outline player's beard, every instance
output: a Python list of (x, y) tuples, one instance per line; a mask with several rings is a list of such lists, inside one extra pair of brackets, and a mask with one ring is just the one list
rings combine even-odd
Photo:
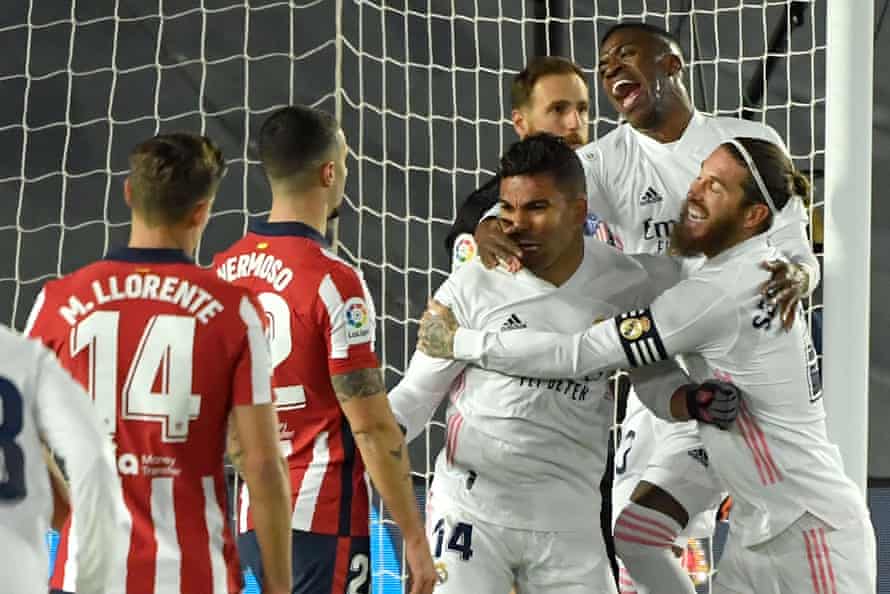
[(739, 228), (742, 223), (739, 213), (725, 213), (719, 217), (709, 218), (708, 227), (704, 235), (697, 237), (691, 235), (684, 224), (687, 219), (687, 204), (684, 204), (679, 222), (673, 226), (670, 240), (671, 250), (674, 254), (685, 257), (696, 257), (704, 254), (711, 258), (734, 244), (735, 238), (739, 236)]

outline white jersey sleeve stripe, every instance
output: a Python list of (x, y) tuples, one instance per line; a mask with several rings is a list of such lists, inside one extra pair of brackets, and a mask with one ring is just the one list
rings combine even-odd
[(227, 594), (227, 573), (223, 550), (224, 543), (223, 532), (226, 528), (216, 496), (214, 480), (213, 476), (203, 476), (202, 481), (205, 503), (205, 520), (207, 528), (211, 571), (212, 594)]
[(328, 444), (328, 432), (324, 431), (318, 434), (315, 440), (313, 450), (313, 458), (305, 472), (294, 507), (291, 525), (293, 530), (310, 531), (323, 480), (327, 471), (330, 459), (330, 454)]
[(79, 515), (72, 513), (67, 545), (67, 555), (64, 567), (64, 573), (63, 588), (65, 592), (76, 592), (77, 588), (77, 580), (78, 574), (77, 563), (79, 535), (78, 534), (78, 519)]
[(344, 303), (340, 294), (329, 273), (322, 280), (319, 286), (318, 293), (326, 309), (330, 326), (331, 358), (336, 359), (347, 358), (349, 346), (347, 339), (346, 326), (341, 314)]
[(255, 405), (272, 403), (271, 382), (271, 361), (268, 344), (263, 329), (262, 323), (256, 310), (247, 297), (243, 297), (240, 304), (239, 311), (240, 316), (246, 327), (251, 369), (251, 378), (252, 402)]
[(238, 532), (243, 533), (249, 531), (248, 516), (250, 501), (249, 490), (247, 487), (246, 483), (242, 483), (240, 491), (240, 497), (239, 520)]
[(173, 477), (159, 477), (151, 480), (151, 516), (157, 547), (155, 562), (155, 579), (154, 594), (164, 594), (170, 592), (179, 592), (181, 588), (181, 550), (177, 539), (176, 520), (176, 514), (171, 512), (175, 507), (173, 492)]
[(34, 303), (27, 319), (24, 331), (24, 336), (30, 336), (34, 325), (43, 307), (45, 300), (45, 289), (41, 289)]

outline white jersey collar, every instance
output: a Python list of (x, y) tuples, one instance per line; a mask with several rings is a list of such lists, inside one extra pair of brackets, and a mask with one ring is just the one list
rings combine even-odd
[(628, 123), (631, 133), (636, 135), (640, 144), (646, 147), (647, 151), (668, 154), (676, 152), (678, 150), (683, 149), (684, 141), (694, 135), (696, 130), (705, 124), (707, 116), (694, 109), (692, 116), (686, 128), (681, 136), (678, 140), (667, 143), (662, 143), (635, 129)]

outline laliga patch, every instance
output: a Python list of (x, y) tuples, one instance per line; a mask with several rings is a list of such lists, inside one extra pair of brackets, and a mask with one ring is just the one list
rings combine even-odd
[(477, 253), (477, 245), (472, 235), (467, 233), (462, 233), (456, 238), (452, 252), (452, 271), (455, 271), (462, 266), (475, 258)]
[(354, 297), (346, 301), (344, 310), (347, 344), (361, 344), (371, 342), (371, 322), (366, 303), (362, 298)]

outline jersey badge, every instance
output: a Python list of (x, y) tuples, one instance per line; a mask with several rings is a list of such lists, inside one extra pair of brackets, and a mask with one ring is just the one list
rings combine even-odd
[(444, 584), (448, 579), (448, 573), (445, 562), (439, 561), (435, 563), (434, 567), (437, 574), (437, 584)]
[(256, 249), (260, 250), (264, 250), (268, 248), (268, 242), (262, 241), (264, 242), (260, 242), (256, 245)]
[(475, 240), (471, 234), (463, 233), (458, 236), (454, 244), (452, 258), (452, 271), (456, 271), (460, 267), (474, 259), (477, 253), (477, 246)]
[(707, 453), (704, 448), (696, 448), (698, 449), (688, 450), (688, 455), (698, 462), (703, 466), (707, 468), (709, 465), (709, 461)]
[(344, 310), (345, 313), (347, 344), (360, 344), (370, 342), (371, 338), (371, 332), (370, 321), (367, 306), (362, 298), (354, 297), (346, 302)]
[(637, 367), (667, 359), (668, 355), (657, 329), (650, 310), (648, 309), (625, 312), (615, 319), (620, 341), (630, 366)]

